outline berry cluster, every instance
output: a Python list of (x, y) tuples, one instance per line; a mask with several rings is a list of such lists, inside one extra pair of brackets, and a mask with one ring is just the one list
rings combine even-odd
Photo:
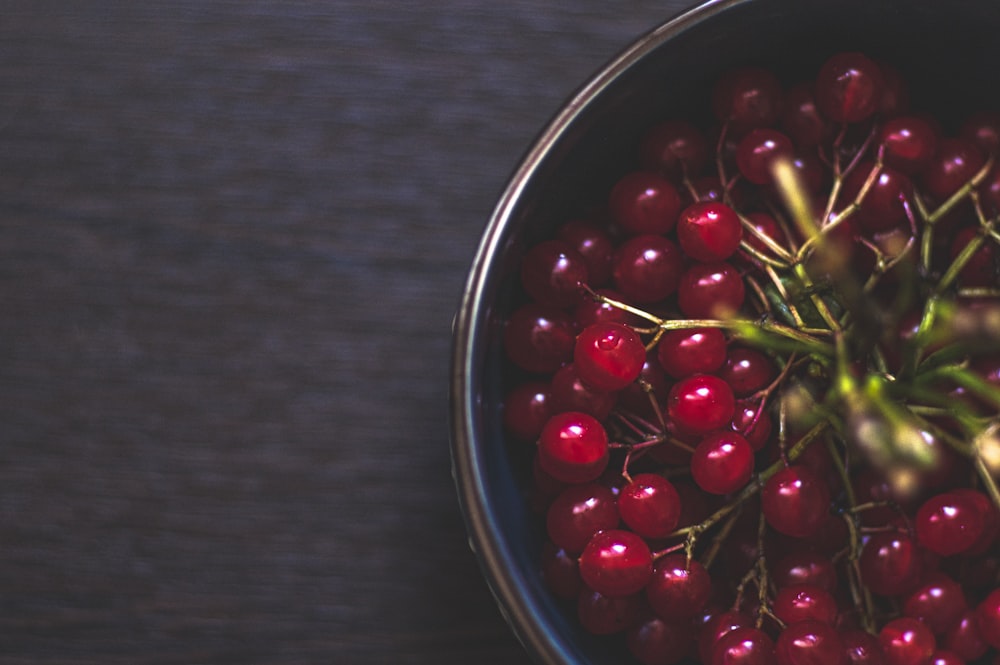
[(524, 255), (519, 275), (526, 299), (508, 316), (502, 343), (515, 375), (504, 400), (503, 420), (514, 446), (531, 453), (531, 501), (544, 519), (543, 576), (553, 593), (570, 604), (587, 632), (618, 639), (639, 663), (916, 665), (1000, 662), (1000, 321), (1000, 114), (976, 113), (949, 130), (932, 116), (909, 109), (907, 85), (896, 69), (858, 52), (830, 56), (811, 80), (788, 86), (767, 68), (743, 67), (727, 73), (712, 88), (710, 126), (672, 117), (648, 129), (639, 143), (632, 169), (612, 183), (597, 210), (568, 220)]

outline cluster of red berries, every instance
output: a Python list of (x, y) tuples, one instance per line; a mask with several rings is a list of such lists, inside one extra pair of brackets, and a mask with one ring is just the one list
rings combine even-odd
[(1000, 169), (992, 166), (1000, 145), (1000, 114), (972, 114), (954, 131), (909, 108), (906, 84), (896, 69), (859, 53), (839, 53), (826, 60), (813, 80), (788, 87), (766, 68), (744, 67), (727, 73), (713, 86), (711, 127), (673, 118), (650, 128), (639, 142), (634, 168), (612, 183), (596, 212), (569, 220), (524, 255), (520, 273), (525, 299), (505, 322), (503, 346), (516, 376), (504, 400), (504, 424), (515, 445), (532, 453), (531, 492), (547, 536), (541, 559), (542, 574), (552, 592), (572, 606), (585, 630), (620, 641), (641, 664), (910, 665), (1000, 663), (1000, 462), (1000, 370), (995, 321), (1000, 294)]

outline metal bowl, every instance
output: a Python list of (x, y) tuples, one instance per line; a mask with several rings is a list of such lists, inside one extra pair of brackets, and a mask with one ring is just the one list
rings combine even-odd
[(911, 107), (933, 112), (947, 124), (972, 109), (1000, 109), (1000, 86), (993, 84), (1000, 47), (1000, 3), (985, 1), (950, 3), (935, 0), (712, 0), (668, 21), (637, 40), (578, 90), (534, 141), (495, 207), (475, 256), (455, 322), (451, 385), (453, 471), (470, 538), (488, 583), (514, 633), (537, 662), (556, 664), (622, 663), (623, 651), (584, 633), (544, 587), (538, 565), (543, 535), (523, 493), (526, 473), (505, 442), (501, 406), (507, 373), (501, 347), (501, 329), (518, 293), (518, 262), (526, 247), (552, 234), (555, 226), (592, 203), (589, 192), (606, 192), (614, 178), (627, 170), (640, 133), (654, 121), (671, 117), (705, 117), (710, 83), (729, 67), (750, 64), (765, 65), (788, 79), (816, 71), (823, 60), (835, 51), (860, 50), (894, 63), (911, 86)]

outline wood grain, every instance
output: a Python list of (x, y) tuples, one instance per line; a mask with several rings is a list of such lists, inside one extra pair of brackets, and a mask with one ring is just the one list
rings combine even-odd
[(198, 1), (126, 3), (4, 2), (0, 36), (0, 656), (3, 663), (510, 663), (526, 658), (498, 614), (467, 545), (449, 473), (446, 393), (450, 322), (476, 242), (497, 195), (521, 153), (568, 93), (631, 39), (688, 4), (679, 2), (577, 3), (455, 0), (424, 4), (377, 1)]

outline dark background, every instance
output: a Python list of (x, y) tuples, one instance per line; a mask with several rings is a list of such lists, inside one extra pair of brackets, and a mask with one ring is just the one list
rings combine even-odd
[(564, 2), (461, 0), (421, 3), (366, 0), (188, 0), (169, 2), (0, 2), (0, 660), (4, 663), (511, 663), (526, 660), (493, 604), (467, 543), (450, 475), (447, 411), (450, 324), (475, 247), (495, 200), (522, 152), (569, 93), (635, 37), (691, 3), (678, 1)]

